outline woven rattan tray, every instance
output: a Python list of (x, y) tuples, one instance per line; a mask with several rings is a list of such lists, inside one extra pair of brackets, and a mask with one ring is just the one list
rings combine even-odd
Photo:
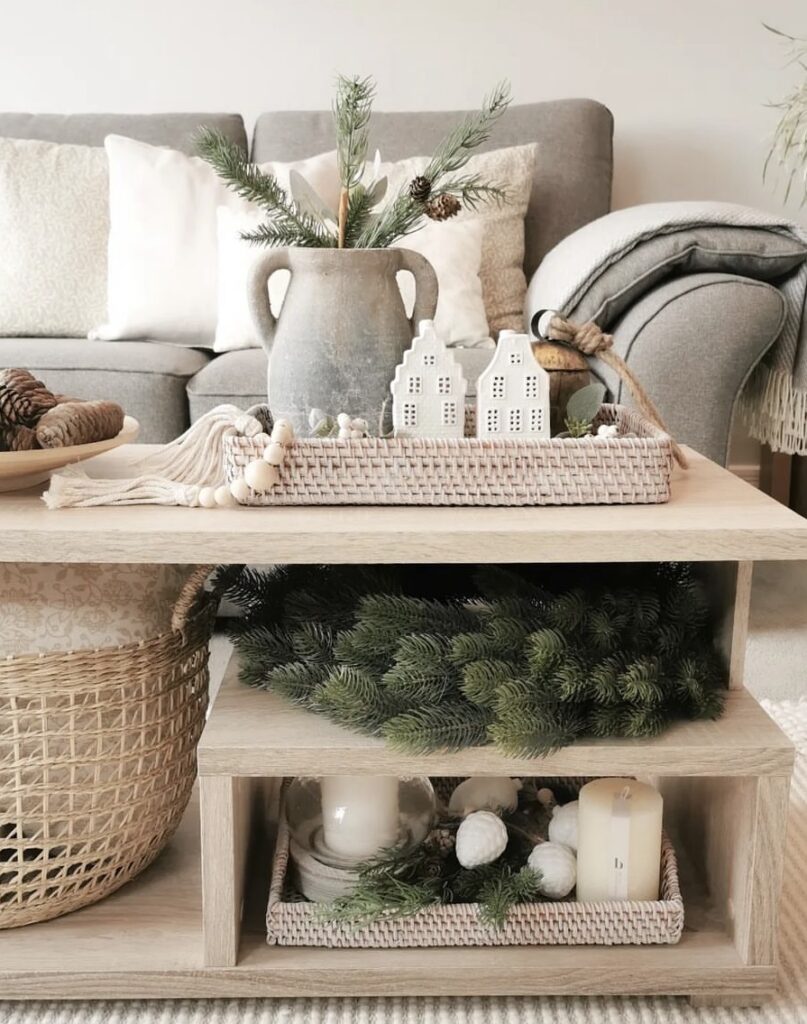
[[(618, 426), (619, 436), (538, 440), (482, 440), (472, 437), (449, 440), (410, 438), (379, 439), (299, 438), (288, 448), (279, 483), (267, 493), (249, 492), (246, 505), (389, 505), (512, 506), (663, 503), (669, 499), (673, 458), (671, 438), (634, 412), (622, 406), (605, 405), (596, 422)], [(225, 438), (225, 459), (228, 483), (241, 476), (246, 465), (262, 455), (268, 441), (265, 434), (253, 438), (234, 436)]]
[(524, 904), (511, 908), (506, 925), (501, 930), (480, 925), (477, 904), (458, 904), (432, 907), (406, 918), (379, 921), (368, 927), (352, 928), (347, 924), (324, 921), (317, 913), (317, 905), (304, 901), (296, 892), (290, 873), (290, 835), (282, 813), (272, 868), (266, 919), (268, 945), (340, 948), (401, 948), (463, 946), (677, 944), (684, 926), (684, 904), (680, 893), (676, 853), (666, 833), (662, 840), (661, 897), (658, 901), (636, 901), (581, 903), (572, 900)]

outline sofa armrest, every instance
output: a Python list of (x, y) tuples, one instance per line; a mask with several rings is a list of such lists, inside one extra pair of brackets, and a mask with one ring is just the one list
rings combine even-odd
[[(780, 332), (785, 316), (785, 299), (773, 285), (743, 277), (718, 273), (701, 273), (670, 280), (646, 293), (613, 325), (614, 346), (653, 399), (674, 437), (722, 465), (726, 464), (734, 410), (740, 392), (751, 371)], [(607, 386), (615, 401), (631, 406), (629, 390), (609, 367), (593, 358), (592, 369)]]

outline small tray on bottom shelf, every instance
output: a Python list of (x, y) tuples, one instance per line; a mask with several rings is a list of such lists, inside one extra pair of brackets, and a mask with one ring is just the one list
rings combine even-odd
[[(265, 494), (251, 490), (243, 504), (254, 506), (359, 504), (364, 505), (520, 506), (610, 504), (654, 504), (669, 501), (673, 458), (671, 438), (633, 411), (618, 405), (603, 405), (595, 423), (617, 425), (619, 436), (534, 440), (513, 438), (489, 439), (364, 438), (360, 439), (298, 438), (288, 447), (280, 472), (280, 481)], [(268, 438), (263, 434), (256, 437), (229, 436), (223, 440), (228, 483), (238, 478), (249, 463), (262, 457)]]
[(622, 901), (591, 903), (564, 901), (521, 904), (511, 908), (506, 924), (500, 930), (482, 925), (479, 920), (477, 903), (438, 905), (405, 918), (376, 921), (370, 926), (355, 928), (343, 923), (327, 922), (318, 916), (316, 904), (289, 897), (295, 892), (289, 878), (290, 858), (290, 833), (281, 813), (273, 864), (266, 917), (268, 945), (371, 949), (480, 946), (676, 944), (681, 937), (684, 925), (684, 907), (680, 889), (676, 853), (666, 833), (662, 839), (661, 898), (657, 901)]

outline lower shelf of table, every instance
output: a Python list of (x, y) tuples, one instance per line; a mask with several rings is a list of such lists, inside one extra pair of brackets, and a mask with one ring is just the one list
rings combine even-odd
[(201, 896), (198, 808), (194, 800), (174, 841), (153, 866), (138, 879), (97, 905), (56, 920), (0, 933), (0, 999), (89, 998), (411, 995), (667, 994), (747, 997), (749, 1001), (761, 1000), (776, 987), (775, 967), (744, 966), (722, 924), (713, 919), (693, 887), (685, 885), (688, 924), (681, 942), (674, 946), (622, 947), (541, 947), (357, 951), (267, 947), (261, 926), (266, 892), (254, 892), (247, 904), (238, 965), (230, 968), (202, 967)]

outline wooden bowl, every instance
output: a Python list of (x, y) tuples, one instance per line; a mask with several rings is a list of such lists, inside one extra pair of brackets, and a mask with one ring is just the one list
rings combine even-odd
[(115, 437), (102, 441), (79, 445), (47, 449), (0, 453), (0, 492), (14, 491), (40, 484), (49, 478), (52, 472), (69, 464), (79, 462), (135, 440), (139, 431), (139, 422), (132, 417), (126, 416), (122, 429)]

